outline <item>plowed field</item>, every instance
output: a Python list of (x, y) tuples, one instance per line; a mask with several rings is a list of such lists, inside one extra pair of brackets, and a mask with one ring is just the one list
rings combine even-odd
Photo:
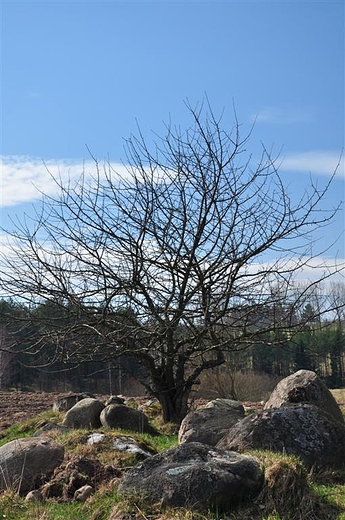
[(33, 417), (42, 412), (51, 409), (55, 398), (62, 395), (61, 393), (22, 392), (10, 392), (0, 391), (0, 431), (7, 428), (13, 424)]

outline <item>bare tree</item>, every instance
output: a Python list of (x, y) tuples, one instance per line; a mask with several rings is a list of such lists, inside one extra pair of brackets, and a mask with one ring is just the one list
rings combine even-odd
[[(46, 333), (36, 342), (35, 349), (43, 348), (47, 341), (55, 345), (55, 357), (61, 359), (97, 359), (110, 360), (123, 356), (135, 357), (143, 368), (143, 383), (162, 405), (164, 421), (180, 422), (186, 413), (188, 398), (202, 371), (224, 364), (224, 351), (244, 348), (271, 332), (270, 341), (274, 341), (274, 332), (292, 325), (290, 308), (279, 304), (288, 296), (289, 284), (298, 270), (310, 262), (310, 236), (313, 230), (331, 222), (335, 212), (322, 213), (320, 204), (329, 185), (320, 190), (314, 185), (295, 202), (291, 199), (269, 151), (263, 147), (261, 157), (256, 161), (245, 151), (251, 134), (242, 139), (238, 122), (229, 133), (221, 127), (221, 121), (207, 104), (195, 109), (187, 105), (193, 123), (185, 132), (169, 124), (164, 137), (158, 137), (152, 153), (140, 131), (126, 142), (126, 173), (121, 175), (108, 163), (102, 166), (95, 160), (95, 175), (91, 178), (83, 174), (76, 184), (58, 181), (59, 196), (45, 198), (35, 217), (11, 230), (11, 254), (6, 253), (1, 283), (3, 290), (12, 296), (27, 300), (31, 307), (48, 300), (64, 309), (64, 322), (50, 318)], [(271, 292), (274, 284), (284, 285), (286, 294)], [(265, 255), (268, 251), (275, 260), (268, 261)]]

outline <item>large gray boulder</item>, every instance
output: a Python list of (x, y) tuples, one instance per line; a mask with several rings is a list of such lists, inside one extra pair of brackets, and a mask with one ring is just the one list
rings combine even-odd
[(157, 432), (149, 423), (148, 417), (142, 412), (134, 409), (122, 404), (110, 404), (103, 409), (100, 415), (101, 424), (105, 427), (116, 429), (123, 429), (138, 433), (147, 433), (153, 435), (157, 435)]
[(100, 400), (92, 398), (85, 398), (78, 402), (69, 410), (68, 410), (62, 423), (62, 425), (70, 428), (79, 429), (89, 429), (98, 428), (101, 426), (100, 415), (105, 406)]
[(333, 419), (331, 415), (322, 412), (318, 407), (308, 404), (291, 404), (283, 407), (269, 409), (253, 414), (238, 422), (216, 446), (221, 449), (242, 452), (253, 449), (262, 449), (298, 456), (305, 464), (309, 468), (315, 467), (320, 469), (335, 468), (345, 468), (345, 425)]
[(189, 413), (183, 420), (180, 426), (178, 438), (180, 444), (188, 442), (200, 442), (214, 447), (224, 436), (231, 427), (244, 417), (245, 414), (243, 405), (236, 401), (224, 399), (217, 399), (207, 404), (205, 408), (196, 410)]
[(232, 452), (227, 452), (198, 443), (187, 443), (158, 454), (145, 460), (142, 464), (129, 470), (121, 481), (118, 489), (118, 493), (125, 496), (134, 497), (152, 504), (159, 503), (163, 507), (182, 507), (191, 508), (196, 510), (227, 509), (248, 497), (253, 497), (260, 491), (263, 481), (263, 473), (259, 463), (256, 459)]
[(0, 447), (0, 491), (11, 489), (21, 494), (25, 494), (39, 485), (52, 474), (54, 470), (63, 461), (64, 455), (64, 447), (61, 445), (47, 438), (21, 438), (23, 439), (14, 440)]
[(311, 404), (332, 415), (334, 419), (344, 423), (344, 419), (339, 406), (331, 393), (314, 371), (300, 370), (280, 381), (265, 404), (264, 409), (277, 408), (288, 405), (292, 403), (298, 403)]

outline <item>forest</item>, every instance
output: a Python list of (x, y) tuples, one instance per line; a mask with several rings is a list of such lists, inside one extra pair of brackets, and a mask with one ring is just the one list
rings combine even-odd
[[(61, 306), (44, 303), (38, 305), (34, 312), (25, 306), (3, 299), (0, 303), (0, 390), (14, 389), (24, 391), (56, 391), (91, 392), (107, 394), (115, 394), (140, 395), (146, 392), (142, 384), (147, 376), (144, 370), (132, 356), (123, 354), (118, 357), (115, 352), (107, 351), (88, 359), (89, 346), (85, 346), (85, 355), (65, 360), (57, 358), (54, 342), (54, 327), (62, 325), (66, 326), (66, 313), (61, 311)], [(300, 369), (314, 370), (330, 388), (345, 387), (345, 339), (343, 307), (339, 307), (337, 312), (331, 317), (321, 319), (311, 303), (307, 303), (301, 311), (300, 318), (304, 326), (297, 328), (293, 327), (280, 330), (278, 339), (272, 337), (273, 331), (264, 334), (261, 340), (226, 351), (224, 364), (210, 369), (206, 377), (206, 385), (200, 385), (201, 395), (211, 386), (215, 392), (224, 397), (237, 398), (236, 380), (241, 376), (251, 374), (271, 377), (274, 382)], [(332, 285), (332, 296), (345, 293), (345, 288), (341, 282)], [(192, 390), (199, 392), (198, 381)], [(294, 319), (296, 325), (298, 318), (297, 314)]]

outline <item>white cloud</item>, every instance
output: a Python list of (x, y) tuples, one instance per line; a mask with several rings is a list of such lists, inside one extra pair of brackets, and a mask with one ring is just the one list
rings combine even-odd
[(275, 107), (268, 107), (259, 111), (251, 117), (252, 121), (256, 121), (258, 123), (265, 123), (272, 124), (287, 125), (299, 123), (304, 123), (311, 122), (313, 119), (312, 113), (306, 109), (287, 109)]
[[(303, 258), (291, 257), (284, 264), (284, 260), (281, 264), (281, 273), (289, 273), (293, 272), (293, 281), (313, 284), (322, 279), (327, 284), (331, 281), (345, 281), (345, 259), (339, 258), (328, 258), (320, 256), (317, 256), (312, 258)], [(262, 269), (270, 270), (272, 266), (277, 266), (276, 262), (272, 261), (261, 264), (254, 264), (249, 267), (254, 272), (258, 272)]]
[[(33, 202), (38, 200), (42, 197), (42, 193), (49, 195), (55, 195), (58, 191), (58, 187), (54, 179), (61, 180), (65, 185), (69, 180), (73, 183), (77, 182), (82, 174), (91, 175), (96, 173), (95, 163), (92, 161), (85, 162), (81, 161), (61, 159), (57, 160), (51, 159), (46, 161), (36, 158), (21, 156), (2, 156), (0, 163), (1, 170), (0, 185), (1, 200), (0, 207), (7, 207), (16, 205), (27, 202)], [(120, 174), (124, 175), (128, 172), (123, 165), (119, 164), (111, 164), (111, 168)], [(100, 174), (105, 173), (102, 164)]]
[(312, 151), (308, 151), (304, 152), (287, 154), (282, 160), (279, 170), (303, 172), (321, 175), (331, 176), (336, 171), (336, 177), (343, 179), (345, 178), (345, 173), (344, 154), (343, 156), (338, 152), (323, 150), (316, 150)]
[[(96, 173), (95, 163), (91, 160), (86, 162), (69, 159), (51, 159), (44, 161), (40, 159), (26, 156), (3, 156), (0, 160), (1, 173), (0, 178), (0, 207), (8, 207), (27, 202), (34, 202), (40, 199), (43, 193), (53, 195), (58, 193), (58, 187), (53, 178), (60, 180), (65, 184), (70, 181), (75, 184), (83, 173), (90, 176)], [(336, 174), (337, 178), (345, 179), (344, 157), (342, 157), (339, 165), (340, 153), (329, 151), (316, 150), (304, 152), (287, 154), (282, 160), (279, 170), (288, 171), (304, 172), (330, 176), (339, 164)], [(113, 175), (118, 174), (122, 176), (127, 176), (128, 172), (123, 164), (112, 163), (108, 165), (100, 164), (100, 175), (104, 174), (104, 165), (106, 170), (111, 167)]]

